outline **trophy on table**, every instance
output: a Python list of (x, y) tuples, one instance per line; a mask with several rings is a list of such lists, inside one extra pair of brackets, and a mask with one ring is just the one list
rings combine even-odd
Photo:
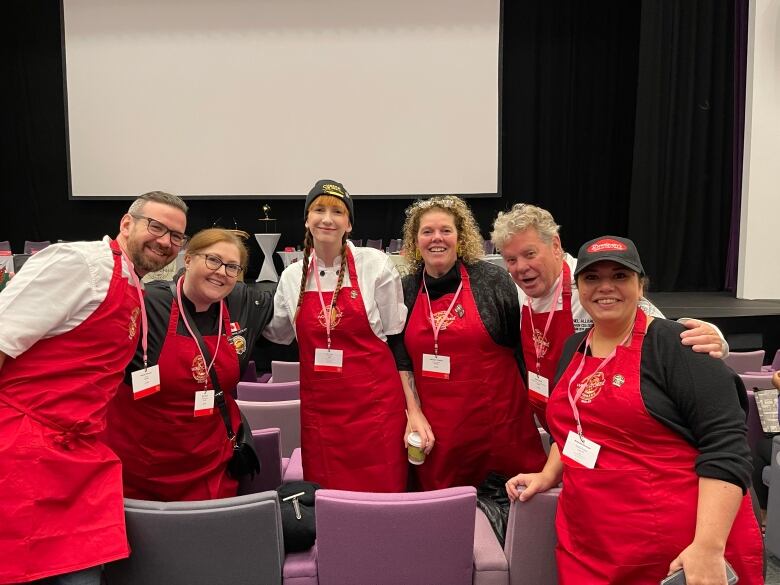
[(263, 261), (257, 281), (269, 281), (278, 282), (278, 276), (273, 263), (273, 253), (281, 235), (280, 233), (276, 233), (276, 219), (270, 217), (271, 206), (266, 203), (261, 206), (263, 217), (257, 219), (262, 225), (261, 233), (256, 233), (255, 237), (264, 255)]

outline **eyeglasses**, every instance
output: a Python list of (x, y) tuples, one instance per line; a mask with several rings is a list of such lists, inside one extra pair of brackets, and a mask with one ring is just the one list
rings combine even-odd
[(217, 271), (224, 265), (226, 275), (230, 277), (237, 277), (244, 270), (242, 266), (238, 264), (223, 262), (221, 258), (215, 255), (209, 254), (192, 254), (198, 256), (203, 256), (206, 265), (210, 270)]
[(147, 229), (149, 233), (159, 238), (165, 236), (166, 234), (170, 234), (170, 241), (172, 245), (179, 247), (184, 246), (190, 237), (180, 232), (172, 231), (162, 223), (152, 218), (140, 215), (131, 214), (132, 217), (138, 220), (142, 219), (147, 221)]

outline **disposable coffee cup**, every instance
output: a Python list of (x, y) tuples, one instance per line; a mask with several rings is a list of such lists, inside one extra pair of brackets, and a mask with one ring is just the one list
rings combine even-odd
[(408, 450), (408, 461), (415, 465), (420, 465), (424, 463), (426, 456), (422, 446), (422, 440), (419, 434), (415, 430), (407, 436)]

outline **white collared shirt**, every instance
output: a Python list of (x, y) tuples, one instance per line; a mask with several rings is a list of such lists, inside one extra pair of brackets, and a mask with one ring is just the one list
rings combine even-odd
[[(0, 351), (13, 358), (17, 357), (41, 339), (49, 338), (71, 331), (89, 318), (105, 299), (108, 292), (114, 267), (114, 257), (109, 245), (111, 239), (106, 235), (102, 240), (56, 244), (47, 247), (30, 257), (23, 267), (9, 282), (0, 295)], [(122, 262), (124, 278), (130, 278), (128, 266)]]
[[(372, 248), (356, 247), (349, 243), (355, 262), (355, 267), (361, 293), (371, 329), (383, 341), (387, 341), (387, 336), (397, 334), (403, 331), (407, 313), (407, 309), (403, 301), (403, 292), (400, 277), (390, 257), (383, 252)], [(299, 297), (303, 263), (299, 261), (287, 267), (281, 275), (274, 299), (274, 316), (262, 334), (269, 340), (281, 344), (290, 344), (295, 337), (294, 319)], [(333, 266), (327, 268), (318, 257), (317, 264), (323, 292), (334, 291), (337, 284), (341, 260), (340, 256), (334, 260)], [(317, 286), (314, 277), (310, 270), (306, 291), (317, 291)], [(343, 287), (353, 286), (347, 272), (343, 280)]]

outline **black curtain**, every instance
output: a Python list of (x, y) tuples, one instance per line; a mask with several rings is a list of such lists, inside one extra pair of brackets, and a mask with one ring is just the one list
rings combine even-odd
[[(726, 248), (718, 240), (729, 211), (707, 200), (719, 183), (729, 184), (724, 166), (730, 159), (728, 136), (712, 127), (730, 102), (730, 29), (722, 9), (728, 0), (649, 2), (604, 1), (587, 3), (571, 0), (537, 2), (503, 1), (502, 140), (501, 199), (477, 199), (470, 202), (486, 237), (496, 212), (518, 202), (533, 202), (550, 209), (560, 224), (565, 247), (574, 254), (582, 242), (601, 233), (627, 234), (636, 238), (658, 290), (714, 290), (722, 287)], [(0, 28), (3, 57), (0, 61), (4, 89), (0, 96), (0, 240), (9, 239), (17, 252), (25, 240), (90, 239), (114, 233), (128, 201), (69, 201), (60, 4), (49, 0), (6, 0)], [(209, 226), (220, 216), (225, 227), (233, 227), (233, 217), (247, 232), (259, 231), (262, 200), (190, 200), (189, 233)], [(355, 238), (398, 238), (408, 200), (359, 200), (356, 205)], [(302, 199), (270, 201), (283, 246), (301, 244), (303, 230), (301, 215), (306, 184), (301, 186)], [(707, 107), (698, 92), (694, 100), (674, 82), (680, 69), (688, 75), (708, 72)], [(687, 241), (707, 233), (706, 244), (679, 254), (668, 232), (684, 228)], [(686, 189), (652, 189), (658, 177), (684, 177)], [(677, 26), (675, 36), (664, 23), (669, 14), (684, 14), (692, 26)], [(257, 274), (262, 254), (252, 240), (249, 278)], [(697, 124), (680, 123), (680, 112), (689, 110)], [(700, 137), (702, 111), (709, 122), (705, 138)]]
[(724, 282), (732, 190), (732, 159), (734, 10), (731, 0), (689, 0), (674, 2), (645, 0), (642, 5), (634, 155), (628, 232), (640, 250), (644, 266), (654, 283), (653, 288), (661, 290), (721, 290)]

